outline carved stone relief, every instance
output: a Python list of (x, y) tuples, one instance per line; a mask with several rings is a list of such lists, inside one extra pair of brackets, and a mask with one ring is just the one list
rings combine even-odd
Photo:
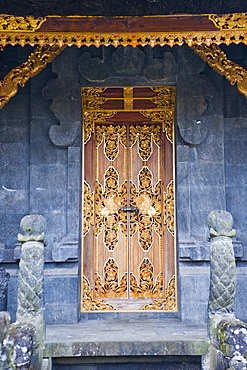
[(190, 145), (198, 145), (204, 141), (208, 134), (206, 125), (202, 117), (201, 117), (208, 107), (208, 101), (215, 95), (215, 87), (205, 75), (199, 74), (204, 71), (205, 63), (200, 59), (192, 54), (189, 50), (187, 51), (185, 46), (178, 50), (178, 71), (177, 94), (177, 104), (178, 124), (181, 136), (186, 143)]
[[(79, 129), (81, 122), (81, 113), (80, 90), (81, 85), (85, 85), (87, 80), (91, 83), (105, 83), (109, 81), (111, 85), (119, 86), (123, 84), (143, 85), (151, 81), (165, 81), (169, 80), (171, 84), (175, 84), (177, 79), (178, 124), (183, 140), (190, 145), (197, 145), (204, 141), (207, 136), (207, 128), (202, 116), (208, 106), (208, 100), (212, 98), (215, 92), (214, 86), (206, 76), (202, 75), (205, 67), (205, 62), (186, 46), (178, 47), (176, 51), (177, 63), (174, 57), (174, 53), (167, 48), (154, 48), (146, 47), (141, 50), (130, 46), (125, 47), (121, 46), (115, 49), (103, 47), (96, 50), (90, 49), (79, 56), (79, 49), (68, 48), (54, 61), (52, 67), (58, 78), (49, 82), (43, 93), (44, 97), (53, 100), (51, 109), (60, 122), (60, 125), (54, 125), (50, 128), (49, 135), (52, 141), (56, 146), (63, 147), (71, 146), (79, 136)], [(79, 83), (80, 74), (84, 80)], [(177, 68), (177, 76), (175, 73)]]
[(77, 64), (79, 52), (77, 48), (69, 48), (64, 51), (60, 58), (56, 59), (52, 65), (53, 71), (58, 75), (57, 79), (51, 80), (43, 90), (43, 95), (45, 99), (52, 99), (52, 103), (50, 107), (51, 110), (59, 121), (61, 125), (54, 125), (50, 127), (49, 134), (51, 140), (57, 147), (66, 147), (71, 146), (79, 135), (81, 122), (80, 84), (78, 82), (78, 69)]
[(139, 76), (140, 82), (151, 81), (166, 80), (174, 76), (176, 63), (173, 55), (170, 51), (161, 52), (158, 58), (156, 57), (152, 48), (150, 47), (143, 48), (143, 50), (129, 46), (125, 47), (121, 46), (116, 49), (102, 48), (102, 57), (91, 55), (93, 53), (85, 52), (80, 56), (79, 63), (79, 69), (81, 76), (85, 78), (87, 81), (96, 82), (102, 82), (111, 77), (117, 79), (118, 79), (122, 76), (130, 77)]

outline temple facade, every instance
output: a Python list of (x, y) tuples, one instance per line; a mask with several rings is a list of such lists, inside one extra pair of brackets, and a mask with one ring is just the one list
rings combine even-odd
[[(44, 307), (46, 324), (76, 324), (79, 320), (139, 318), (143, 319), (177, 319), (185, 323), (206, 323), (207, 316), (210, 279), (207, 215), (214, 210), (228, 210), (232, 215), (237, 233), (233, 240), (237, 270), (235, 310), (237, 318), (246, 321), (247, 235), (246, 205), (247, 201), (247, 104), (245, 92), (247, 46), (240, 42), (243, 32), (234, 36), (237, 44), (224, 41), (223, 45), (214, 44), (223, 61), (221, 65), (207, 61), (207, 51), (200, 51), (198, 35), (196, 43), (183, 42), (174, 36), (172, 40), (149, 42), (123, 42), (120, 35), (116, 44), (108, 39), (97, 43), (97, 37), (91, 42), (87, 40), (76, 46), (76, 40), (61, 43), (60, 50), (46, 51), (39, 35), (36, 41), (29, 41), (24, 30), (23, 44), (13, 31), (6, 35), (4, 48), (0, 52), (1, 104), (0, 123), (0, 265), (10, 274), (5, 303), (13, 322), (16, 318), (19, 261), (21, 253), (21, 245), (17, 239), (21, 219), (26, 215), (40, 214), (47, 222), (45, 253), (44, 286)], [(32, 72), (30, 55), (42, 65)], [(232, 68), (229, 79), (224, 64)], [(224, 26), (220, 36), (227, 38)], [(213, 35), (210, 40), (212, 50)]]

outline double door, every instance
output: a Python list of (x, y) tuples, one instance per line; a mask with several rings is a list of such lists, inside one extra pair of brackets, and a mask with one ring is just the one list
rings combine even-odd
[[(174, 232), (174, 192), (173, 169), (173, 150), (172, 137), (164, 127), (162, 119), (154, 121), (143, 115), (137, 116), (133, 110), (123, 109), (102, 111), (102, 105), (112, 103), (113, 98), (99, 96), (97, 106), (101, 105), (99, 110), (87, 108), (89, 104), (84, 102), (84, 112), (90, 112), (85, 117), (84, 158), (83, 175), (84, 179), (83, 212), (84, 216), (82, 278), (82, 311), (118, 311), (161, 310), (172, 311), (176, 310), (175, 257)], [(90, 133), (88, 131), (89, 114), (93, 120)], [(114, 100), (119, 104), (122, 97)]]

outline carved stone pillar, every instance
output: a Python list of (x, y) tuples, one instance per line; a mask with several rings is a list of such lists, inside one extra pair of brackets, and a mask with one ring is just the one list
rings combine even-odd
[(210, 245), (210, 272), (211, 276), (210, 283), (209, 314), (225, 314), (233, 313), (233, 309), (236, 287), (236, 270), (234, 253), (232, 241), (232, 237), (237, 233), (233, 228), (233, 220), (231, 214), (225, 211), (212, 211), (208, 217), (208, 225), (210, 229), (210, 233), (209, 237), (211, 242)]
[(43, 307), (43, 281), (44, 259), (44, 232), (46, 228), (46, 221), (41, 215), (30, 215), (25, 217), (21, 220), (20, 227), (23, 234), (18, 234), (18, 239), (22, 244), (22, 249), (19, 269), (18, 305), (16, 319), (18, 323), (25, 323), (34, 325), (36, 330), (36, 336), (35, 341), (37, 346), (36, 351), (38, 353), (39, 361), (41, 364), (45, 337), (45, 329)]

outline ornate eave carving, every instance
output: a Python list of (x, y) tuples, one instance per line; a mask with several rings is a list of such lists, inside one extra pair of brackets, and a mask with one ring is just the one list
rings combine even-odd
[(237, 13), (220, 16), (214, 14), (204, 15), (177, 15), (134, 17), (127, 16), (113, 17), (65, 16), (67, 17), (55, 16), (48, 16), (45, 18), (23, 17), (16, 17), (9, 15), (0, 15), (0, 45), (4, 46), (8, 44), (15, 45), (38, 45), (42, 46), (47, 44), (61, 46), (66, 45), (70, 46), (75, 45), (79, 47), (83, 45), (94, 45), (97, 47), (101, 45), (127, 46), (148, 45), (152, 46), (159, 45), (181, 45), (186, 42), (189, 46), (196, 44), (204, 43), (208, 45), (215, 43), (224, 43), (228, 45), (229, 43), (247, 42), (247, 17), (246, 13)]
[(195, 45), (191, 48), (205, 61), (217, 72), (225, 77), (229, 81), (231, 85), (237, 84), (237, 87), (240, 93), (242, 93), (247, 99), (247, 72), (244, 68), (239, 65), (228, 59), (226, 55), (217, 44), (213, 44), (209, 46), (204, 44), (200, 45)]

